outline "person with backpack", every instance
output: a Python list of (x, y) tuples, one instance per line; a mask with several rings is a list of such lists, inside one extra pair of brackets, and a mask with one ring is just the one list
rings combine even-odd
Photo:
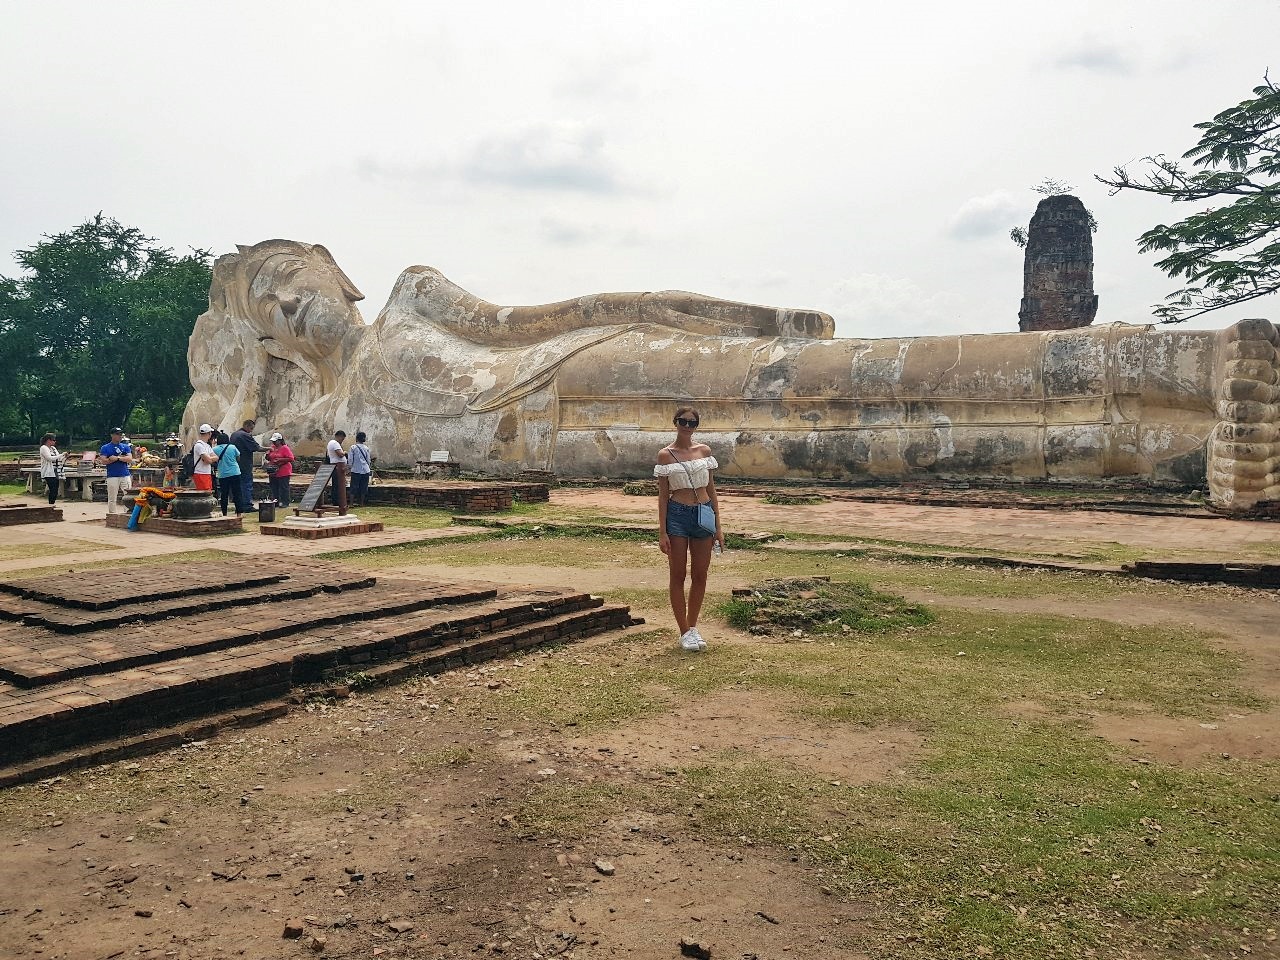
[(227, 517), (228, 499), (234, 499), (237, 514), (241, 515), (249, 512), (249, 506), (244, 497), (241, 481), (241, 469), (238, 461), (239, 451), (226, 434), (220, 432), (213, 450), (219, 487), (219, 499), (222, 515)]
[(365, 432), (357, 431), (354, 443), (348, 449), (348, 467), (350, 475), (350, 494), (355, 506), (362, 507), (366, 505), (371, 475), (371, 453), (367, 443), (367, 436)]
[(193, 446), (190, 455), (192, 459), (191, 474), (195, 489), (213, 493), (213, 465), (218, 460), (213, 450), (213, 427), (207, 423), (202, 423), (198, 430), (199, 437)]

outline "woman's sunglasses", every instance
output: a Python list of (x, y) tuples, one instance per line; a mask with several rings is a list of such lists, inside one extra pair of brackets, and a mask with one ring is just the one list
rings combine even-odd
[(691, 429), (698, 427), (700, 421), (695, 419), (676, 418), (675, 423), (679, 426)]

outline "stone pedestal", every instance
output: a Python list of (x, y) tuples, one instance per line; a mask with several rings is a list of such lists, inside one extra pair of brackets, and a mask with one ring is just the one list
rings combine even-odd
[[(238, 515), (224, 517), (220, 516), (186, 520), (163, 517), (152, 517), (139, 525), (134, 532), (161, 534), (173, 536), (194, 537), (242, 532), (242, 518)], [(130, 514), (109, 514), (106, 519), (106, 527), (116, 529), (127, 529)]]
[(383, 531), (383, 525), (379, 522), (370, 522), (362, 521), (354, 514), (341, 515), (307, 516), (296, 515), (288, 517), (281, 523), (259, 524), (260, 532), (265, 535), (286, 536), (307, 539), (318, 539), (356, 534)]

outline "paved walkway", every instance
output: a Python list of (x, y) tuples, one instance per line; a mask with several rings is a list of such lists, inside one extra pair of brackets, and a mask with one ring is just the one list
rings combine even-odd
[[(735, 496), (731, 490), (721, 497), (727, 527), (755, 531), (793, 531), (828, 536), (832, 539), (858, 537), (1022, 553), (1074, 553), (1115, 544), (1169, 556), (1201, 555), (1244, 560), (1280, 561), (1280, 522), (1136, 515), (1095, 511), (1060, 511), (928, 506), (908, 504), (835, 501), (808, 506), (771, 505), (752, 497)], [(551, 503), (568, 509), (597, 510), (617, 518), (646, 520), (656, 526), (656, 503), (653, 498), (629, 496), (612, 489), (560, 489), (553, 492)]]
[(44, 566), (72, 566), (119, 558), (162, 556), (211, 549), (252, 556), (265, 554), (304, 557), (474, 534), (482, 529), (473, 526), (426, 529), (390, 527), (381, 532), (314, 541), (277, 536), (262, 536), (251, 523), (244, 533), (195, 538), (177, 537), (106, 528), (106, 504), (71, 502), (59, 505), (64, 509), (64, 522), (19, 525), (0, 528), (0, 558), (6, 557), (6, 548), (53, 548), (51, 552), (0, 559), (0, 574)]

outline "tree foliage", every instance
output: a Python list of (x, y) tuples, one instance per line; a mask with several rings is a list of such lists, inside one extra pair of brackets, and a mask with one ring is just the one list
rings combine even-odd
[(1264, 75), (1264, 83), (1253, 90), (1254, 96), (1194, 127), (1202, 132), (1199, 142), (1175, 161), (1161, 155), (1144, 158), (1145, 170), (1134, 175), (1124, 166), (1114, 168), (1112, 178), (1096, 177), (1115, 192), (1134, 189), (1167, 197), (1173, 202), (1215, 203), (1172, 225), (1160, 224), (1139, 236), (1140, 252), (1159, 251), (1168, 254), (1156, 264), (1174, 279), (1183, 278), (1187, 284), (1153, 309), (1163, 322), (1180, 322), (1213, 311), (1280, 292), (1280, 88)]
[(167, 420), (190, 393), (186, 364), (187, 343), (197, 315), (204, 309), (211, 276), (209, 252), (198, 250), (180, 257), (134, 228), (99, 214), (84, 224), (15, 253), (23, 272), (18, 278), (0, 278), (0, 368), (16, 386), (13, 401), (31, 435), (46, 429), (100, 436), (114, 423), (123, 424), (139, 405)]

